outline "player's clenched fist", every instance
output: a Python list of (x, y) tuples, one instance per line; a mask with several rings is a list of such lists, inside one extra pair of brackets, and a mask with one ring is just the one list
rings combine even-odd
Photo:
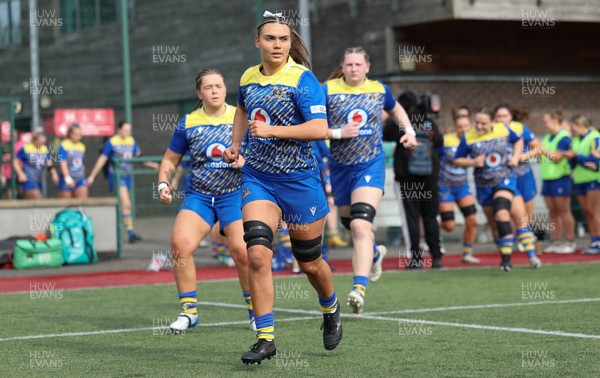
[(224, 160), (228, 163), (233, 163), (237, 161), (240, 153), (239, 151), (240, 149), (239, 145), (232, 145), (230, 146), (224, 150), (223, 155)]
[(172, 201), (172, 194), (168, 183), (164, 182), (160, 182), (158, 186), (160, 201), (163, 204), (170, 204)]

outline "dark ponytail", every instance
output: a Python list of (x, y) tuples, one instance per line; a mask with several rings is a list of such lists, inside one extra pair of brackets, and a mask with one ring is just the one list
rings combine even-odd
[(289, 55), (295, 62), (304, 66), (310, 70), (312, 69), (309, 59), (308, 49), (305, 42), (298, 32), (289, 24), (285, 17), (281, 16), (269, 16), (263, 18), (262, 22), (258, 25), (257, 30), (257, 35), (260, 36), (261, 29), (265, 24), (272, 23), (277, 23), (285, 25), (289, 27), (291, 36), (291, 47), (289, 53)]
[[(213, 68), (208, 68), (210, 69), (205, 69), (199, 72), (196, 77), (195, 79), (195, 83), (196, 91), (199, 91), (202, 85), (203, 78), (209, 75), (219, 75), (223, 78), (224, 84), (225, 82), (225, 78), (223, 74), (217, 69)], [(192, 110), (197, 110), (203, 106), (202, 101), (200, 98), (196, 107)]]

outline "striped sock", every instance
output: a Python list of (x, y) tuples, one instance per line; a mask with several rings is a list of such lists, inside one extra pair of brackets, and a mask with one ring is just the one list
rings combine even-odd
[(182, 308), (182, 312), (186, 314), (197, 314), (197, 292), (195, 289), (194, 291), (179, 293), (180, 304)]
[(591, 239), (592, 244), (599, 243), (600, 241), (600, 236), (592, 236)]
[(122, 218), (125, 229), (127, 230), (128, 236), (130, 236), (130, 237), (134, 235), (133, 222), (130, 214), (122, 214)]
[(510, 255), (512, 252), (512, 250), (514, 242), (514, 237), (512, 236), (508, 236), (510, 237), (503, 237), (498, 239), (498, 243), (500, 252), (502, 254)]
[(534, 240), (534, 236), (527, 225), (525, 227), (518, 229), (516, 233), (518, 242), (522, 244), (528, 256), (532, 257), (536, 255)]
[(320, 297), (319, 298), (319, 302), (321, 310), (324, 313), (332, 313), (335, 311), (337, 303), (338, 303), (336, 294), (335, 289), (333, 293), (329, 298), (324, 299)]
[(255, 321), (257, 329), (257, 338), (259, 339), (274, 340), (274, 316), (273, 312), (269, 312), (269, 313), (262, 315), (255, 316)]
[(352, 290), (357, 291), (363, 297), (365, 296), (368, 283), (368, 277), (364, 276), (354, 276), (354, 278), (353, 282), (354, 282)]
[(469, 243), (463, 243), (463, 256), (471, 254), (473, 251), (473, 244)]
[(243, 296), (246, 303), (249, 316), (249, 320), (250, 319), (254, 318), (254, 313), (251, 299), (251, 295), (250, 292), (243, 291)]
[(378, 262), (381, 256), (381, 255), (378, 249), (377, 250), (377, 245), (375, 242), (373, 245), (373, 263), (374, 263)]

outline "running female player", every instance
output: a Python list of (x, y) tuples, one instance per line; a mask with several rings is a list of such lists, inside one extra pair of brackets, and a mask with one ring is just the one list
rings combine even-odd
[(226, 161), (233, 163), (240, 157), (240, 143), (249, 131), (248, 144), (244, 154), (246, 162), (242, 169), (242, 206), (243, 223), (248, 252), (250, 289), (253, 299), (258, 340), (242, 358), (243, 363), (258, 363), (275, 355), (273, 302), (274, 292), (271, 269), (273, 236), (281, 218), (287, 223), (294, 256), (317, 292), (324, 320), (322, 327), (325, 350), (335, 349), (342, 337), (340, 310), (333, 284), (331, 270), (320, 254), (324, 221), (328, 211), (326, 198), (322, 189), (318, 167), (309, 141), (327, 139), (327, 125), (325, 101), (317, 79), (311, 71), (306, 46), (299, 35), (282, 16), (266, 12), (257, 29), (255, 44), (261, 54), (262, 64), (251, 67), (241, 77), (231, 146), (224, 153)]
[[(535, 178), (528, 160), (536, 156), (539, 152), (540, 144), (534, 135), (522, 121), (526, 118), (527, 114), (523, 112), (514, 110), (507, 104), (498, 104), (495, 109), (495, 122), (503, 123), (513, 130), (515, 133), (523, 138), (524, 149), (522, 154), (520, 163), (514, 170), (517, 181), (517, 196), (522, 196), (525, 203), (525, 215), (529, 221), (534, 215), (533, 206), (534, 198), (537, 193)], [(515, 224), (520, 223), (520, 220), (514, 219)]]
[(518, 166), (514, 168), (516, 180), (516, 188), (515, 197), (521, 197), (525, 204), (525, 210), (523, 213), (520, 208), (513, 206), (511, 212), (512, 221), (517, 230), (517, 244), (520, 251), (526, 252), (530, 260), (532, 269), (541, 267), (541, 260), (537, 257), (535, 247), (535, 238), (528, 224), (532, 223), (534, 214), (533, 209), (533, 201), (537, 191), (534, 175), (529, 163), (529, 159), (537, 157), (540, 150), (540, 144), (533, 133), (521, 122), (528, 116), (525, 111), (513, 109), (507, 104), (498, 104), (494, 111), (496, 122), (503, 123), (523, 139), (523, 149)]
[[(141, 151), (136, 141), (131, 135), (132, 126), (129, 122), (120, 121), (117, 127), (117, 134), (107, 140), (101, 153), (87, 180), (87, 184), (88, 188), (92, 186), (97, 175), (108, 161), (114, 158), (130, 159), (141, 155)], [(122, 211), (122, 219), (128, 234), (129, 242), (134, 243), (142, 239), (134, 232), (133, 222), (131, 218), (131, 205), (130, 194), (132, 189), (131, 184), (131, 178), (130, 174), (133, 168), (133, 164), (128, 162), (122, 162), (120, 166), (121, 171), (119, 192), (120, 192)], [(108, 178), (109, 190), (114, 192), (114, 185), (115, 177), (113, 165), (109, 164)], [(153, 162), (147, 162), (144, 165), (158, 170), (158, 164)]]
[(516, 181), (513, 170), (519, 163), (523, 142), (521, 138), (509, 128), (500, 123), (492, 123), (494, 115), (491, 110), (485, 108), (475, 113), (475, 127), (462, 136), (455, 155), (455, 165), (461, 167), (475, 167), (475, 181), (477, 189), (477, 200), (490, 220), (496, 222), (498, 233), (498, 241), (500, 252), (502, 256), (501, 267), (503, 271), (511, 271), (512, 267), (510, 258), (514, 241), (513, 231), (510, 223), (511, 215), (511, 202), (514, 208), (523, 209), (523, 201), (515, 197)]
[(467, 168), (454, 165), (455, 154), (463, 135), (471, 130), (471, 122), (468, 116), (461, 115), (456, 117), (454, 121), (455, 132), (444, 135), (444, 144), (440, 152), (440, 161), (441, 165), (439, 181), (439, 211), (442, 222), (442, 227), (445, 231), (450, 232), (454, 230), (456, 225), (454, 218), (454, 202), (458, 205), (465, 219), (465, 223), (463, 235), (463, 251), (462, 262), (477, 264), (481, 261), (472, 254), (474, 244), (476, 236), (476, 216), (475, 199), (471, 191), (467, 178)]
[(362, 313), (368, 280), (377, 281), (381, 275), (381, 265), (387, 249), (383, 246), (377, 246), (374, 242), (372, 223), (383, 194), (385, 179), (385, 156), (382, 144), (382, 114), (384, 109), (391, 117), (406, 133), (400, 138), (405, 147), (411, 148), (416, 145), (415, 134), (405, 110), (399, 105), (388, 87), (381, 82), (369, 80), (366, 76), (370, 68), (370, 59), (363, 47), (353, 47), (345, 50), (340, 63), (323, 86), (327, 101), (330, 144), (330, 175), (333, 190), (343, 226), (351, 232), (354, 247), (353, 260), (354, 279), (352, 289), (348, 295), (347, 302), (354, 313)]
[(572, 177), (578, 200), (584, 212), (588, 225), (591, 238), (591, 245), (581, 253), (595, 254), (600, 253), (600, 187), (598, 171), (600, 164), (598, 157), (598, 149), (600, 145), (600, 133), (593, 129), (588, 119), (583, 116), (574, 116), (571, 120), (570, 124), (573, 135), (572, 144), (572, 151), (565, 152), (565, 156), (572, 160)]
[[(572, 184), (570, 176), (571, 168), (566, 154), (571, 148), (571, 140), (570, 133), (561, 128), (562, 118), (562, 111), (557, 110), (544, 114), (543, 121), (544, 125), (548, 132), (541, 141), (542, 148), (540, 159), (540, 167), (541, 177), (543, 181), (542, 194), (549, 212), (550, 221), (553, 225), (551, 245), (544, 249), (543, 253), (552, 253), (567, 254), (575, 252), (575, 230), (574, 221), (571, 211), (571, 194)], [(564, 230), (565, 242), (560, 240)]]
[(57, 186), (59, 198), (88, 198), (88, 190), (85, 175), (85, 168), (84, 164), (85, 152), (85, 146), (81, 141), (81, 130), (78, 124), (74, 124), (69, 127), (65, 138), (59, 146), (58, 157), (60, 165), (60, 178)]
[(178, 290), (182, 311), (175, 322), (170, 325), (171, 331), (181, 332), (198, 325), (196, 278), (196, 269), (192, 255), (200, 243), (211, 231), (218, 220), (221, 232), (226, 236), (230, 252), (237, 266), (240, 283), (247, 304), (252, 328), (254, 323), (248, 279), (248, 263), (246, 249), (244, 243), (241, 210), (241, 174), (240, 169), (244, 162), (243, 156), (231, 165), (223, 161), (223, 151), (231, 142), (231, 130), (234, 118), (235, 108), (225, 103), (226, 89), (223, 75), (216, 69), (208, 69), (200, 72), (196, 78), (196, 89), (200, 102), (198, 108), (181, 120), (163, 157), (158, 176), (161, 203), (168, 204), (172, 202), (172, 194), (170, 185), (172, 178), (184, 155), (188, 153), (190, 157), (186, 181), (185, 198), (179, 209), (173, 228), (171, 244), (173, 253), (173, 271)]
[(38, 199), (42, 198), (43, 188), (43, 171), (46, 167), (50, 171), (54, 184), (58, 184), (58, 175), (53, 165), (51, 156), (46, 145), (47, 139), (42, 130), (33, 132), (31, 142), (25, 144), (19, 149), (13, 162), (13, 167), (16, 173), (18, 181), (21, 183), (21, 189), (25, 199)]

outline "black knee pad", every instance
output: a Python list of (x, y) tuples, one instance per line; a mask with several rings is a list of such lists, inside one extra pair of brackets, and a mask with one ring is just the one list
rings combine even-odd
[(350, 221), (357, 219), (362, 219), (372, 223), (376, 214), (376, 209), (372, 205), (365, 203), (359, 202), (352, 205), (350, 211)]
[(510, 222), (506, 222), (496, 221), (498, 233), (499, 238), (502, 238), (508, 235), (512, 234), (512, 228)]
[(350, 230), (350, 217), (340, 217), (341, 219), (341, 224), (348, 230)]
[(300, 262), (306, 263), (311, 262), (315, 260), (321, 256), (321, 247), (322, 235), (316, 238), (311, 240), (299, 240), (290, 238), (293, 254), (296, 259)]
[(502, 197), (497, 197), (493, 199), (493, 208), (494, 214), (501, 210), (508, 210), (510, 213), (511, 207), (511, 201), (506, 198)]
[(244, 240), (248, 249), (252, 246), (257, 245), (261, 245), (273, 250), (272, 246), (273, 236), (273, 232), (270, 227), (266, 224), (260, 221), (248, 221), (243, 223), (244, 233)]
[(461, 208), (460, 209), (462, 213), (465, 218), (471, 215), (476, 214), (476, 207), (475, 205), (472, 205), (468, 206)]
[(454, 212), (452, 211), (447, 211), (449, 212), (444, 212), (440, 213), (441, 219), (443, 221), (454, 221)]

